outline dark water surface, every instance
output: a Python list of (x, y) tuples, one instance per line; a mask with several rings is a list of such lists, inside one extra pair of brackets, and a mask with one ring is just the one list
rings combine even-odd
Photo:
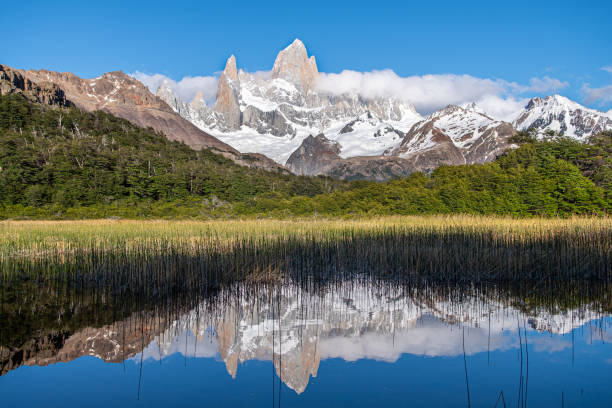
[(536, 291), (532, 289), (410, 286), (361, 278), (310, 286), (290, 281), (273, 284), (239, 283), (209, 291), (194, 299), (188, 297), (162, 302), (111, 302), (99, 291), (66, 292), (59, 287), (35, 288), (3, 295), (0, 393), (4, 407), (213, 406), (372, 406), (575, 407), (607, 407), (612, 405), (612, 317), (608, 287), (596, 286)]

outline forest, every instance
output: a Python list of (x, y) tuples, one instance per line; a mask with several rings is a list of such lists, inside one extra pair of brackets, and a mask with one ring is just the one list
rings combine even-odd
[(509, 149), (492, 163), (456, 166), (441, 166), (430, 174), (414, 173), (408, 177), (385, 182), (341, 181), (326, 177), (296, 176), (243, 167), (209, 150), (196, 151), (183, 144), (170, 141), (152, 129), (143, 129), (110, 114), (99, 111), (90, 113), (74, 108), (55, 108), (34, 103), (19, 94), (0, 96), (0, 218), (31, 218), (68, 219), (116, 217), (125, 218), (214, 218), (241, 217), (342, 217), (391, 215), (456, 214), (505, 215), (517, 217), (591, 215), (608, 214), (612, 208), (612, 132), (604, 132), (594, 136), (585, 144), (559, 135), (540, 140), (528, 132), (521, 132), (511, 140), (517, 148)]

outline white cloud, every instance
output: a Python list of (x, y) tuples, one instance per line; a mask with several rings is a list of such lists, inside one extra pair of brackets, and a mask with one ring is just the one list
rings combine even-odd
[(337, 94), (350, 93), (360, 94), (367, 98), (386, 97), (394, 97), (412, 103), (420, 113), (427, 114), (450, 104), (460, 104), (468, 102), (475, 102), (493, 117), (504, 120), (512, 120), (529, 99), (519, 96), (527, 92), (541, 93), (560, 89), (569, 86), (567, 82), (546, 76), (542, 78), (531, 78), (529, 85), (524, 85), (499, 79), (480, 78), (468, 75), (445, 74), (401, 77), (391, 70), (361, 72), (346, 70), (339, 73), (321, 74), (318, 84), (319, 90)]
[[(591, 88), (589, 83), (583, 83), (581, 90), (585, 97), (585, 101), (588, 103), (597, 103), (600, 105), (604, 105), (608, 103), (612, 102), (612, 84), (608, 85), (598, 88)], [(612, 74), (612, 66), (605, 66), (600, 69)], [(611, 109), (608, 114), (612, 113)]]
[(603, 87), (597, 88), (591, 88), (589, 83), (584, 83), (581, 89), (585, 96), (585, 101), (588, 103), (598, 103), (601, 105), (612, 102), (612, 85), (608, 85)]
[(510, 122), (517, 118), (518, 113), (526, 106), (529, 101), (529, 98), (502, 97), (497, 95), (484, 95), (476, 100), (476, 104), (482, 108), (488, 115), (495, 119)]
[(320, 90), (336, 94), (351, 93), (357, 93), (367, 98), (388, 97), (393, 97), (411, 102), (418, 111), (426, 113), (436, 110), (450, 104), (457, 104), (474, 101), (485, 95), (499, 95), (514, 86), (506, 81), (477, 78), (469, 75), (458, 75), (450, 74), (401, 77), (391, 70), (364, 72), (345, 70), (338, 74), (321, 74), (318, 84)]
[[(568, 82), (546, 76), (539, 78), (531, 78), (528, 85), (498, 79), (480, 78), (469, 75), (443, 74), (401, 77), (391, 69), (362, 72), (345, 70), (340, 73), (320, 73), (318, 84), (319, 90), (336, 94), (355, 93), (367, 98), (392, 97), (410, 102), (421, 114), (427, 114), (451, 104), (460, 104), (468, 102), (475, 102), (494, 118), (501, 120), (511, 121), (524, 106), (529, 99), (521, 96), (527, 92), (542, 93), (558, 90), (569, 86)], [(167, 81), (176, 94), (184, 101), (191, 101), (197, 91), (201, 91), (209, 104), (215, 101), (218, 77), (212, 76), (185, 77), (178, 82), (162, 74), (146, 74), (138, 71), (131, 75), (141, 81), (154, 93), (163, 81)], [(267, 79), (271, 71), (258, 71), (251, 74), (260, 79)]]
[(202, 92), (203, 96), (207, 103), (214, 101), (216, 95), (218, 78), (214, 76), (188, 76), (183, 78), (178, 82), (162, 74), (148, 74), (137, 71), (131, 75), (148, 87), (154, 94), (161, 83), (167, 81), (170, 86), (178, 97), (182, 100), (188, 102), (192, 100), (198, 91)]

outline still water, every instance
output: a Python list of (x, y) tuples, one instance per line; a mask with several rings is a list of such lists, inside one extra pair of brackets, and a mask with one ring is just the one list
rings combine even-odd
[[(3, 407), (99, 407), (118, 406), (141, 407), (266, 406), (369, 407), (373, 406), (448, 407), (532, 406), (537, 407), (607, 407), (612, 405), (612, 316), (606, 287), (598, 291), (602, 296), (574, 296), (571, 302), (557, 302), (554, 296), (538, 296), (508, 289), (412, 287), (364, 279), (311, 287), (289, 282), (262, 285), (243, 283), (221, 288), (191, 302), (182, 301), (120, 313), (105, 305), (105, 298), (76, 297), (26, 313), (3, 303), (3, 316), (13, 321), (3, 321), (0, 388)], [(32, 329), (31, 319), (44, 314), (50, 323)]]

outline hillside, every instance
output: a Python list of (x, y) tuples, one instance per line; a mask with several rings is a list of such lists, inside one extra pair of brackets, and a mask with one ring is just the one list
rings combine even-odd
[(439, 167), (430, 174), (414, 173), (407, 177), (386, 182), (346, 182), (324, 177), (297, 176), (248, 168), (237, 164), (207, 149), (196, 151), (182, 143), (170, 141), (160, 133), (135, 126), (128, 121), (100, 111), (84, 112), (75, 107), (55, 107), (33, 102), (21, 94), (0, 95), (0, 217), (71, 218), (94, 218), (116, 216), (132, 218), (151, 217), (301, 216), (322, 215), (330, 216), (439, 213), (506, 214), (518, 216), (546, 215), (599, 214), (612, 210), (612, 132), (603, 132), (585, 144), (569, 138), (538, 140), (523, 132), (510, 140), (520, 148), (508, 151), (490, 163)]
[[(101, 111), (85, 112), (75, 107), (57, 108), (31, 102), (22, 94), (0, 95), (0, 202), (5, 205), (17, 205), (31, 207), (51, 206), (60, 214), (67, 208), (105, 204), (114, 207), (129, 207), (138, 203), (182, 200), (197, 197), (202, 211), (219, 209), (229, 202), (235, 202), (264, 193), (275, 191), (289, 195), (313, 195), (332, 191), (348, 184), (326, 178), (306, 178), (240, 166), (228, 159), (207, 149), (196, 151), (182, 143), (170, 141), (162, 134), (151, 129), (140, 128), (126, 120)], [(206, 196), (207, 204), (201, 201)]]
[(45, 70), (21, 70), (0, 64), (0, 95), (19, 93), (36, 102), (57, 106), (75, 106), (82, 110), (89, 112), (100, 110), (128, 120), (139, 127), (150, 127), (164, 135), (170, 140), (182, 142), (197, 150), (207, 148), (242, 165), (274, 171), (289, 172), (263, 155), (254, 153), (249, 154), (242, 153), (198, 128), (175, 112), (162, 100), (148, 90), (143, 84), (120, 71), (106, 73), (96, 78), (84, 79), (69, 72), (57, 72)]

